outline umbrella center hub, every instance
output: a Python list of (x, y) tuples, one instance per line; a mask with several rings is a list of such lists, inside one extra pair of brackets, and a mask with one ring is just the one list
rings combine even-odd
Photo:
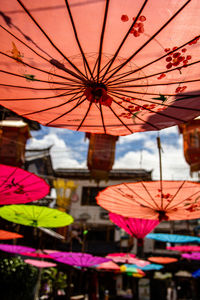
[(86, 87), (84, 94), (87, 100), (88, 100), (93, 103), (99, 103), (100, 105), (111, 106), (112, 101), (113, 99), (108, 95), (107, 88), (103, 83), (100, 83), (90, 82)]
[(168, 221), (168, 216), (167, 216), (165, 211), (161, 210), (159, 210), (155, 211), (159, 214), (159, 221)]

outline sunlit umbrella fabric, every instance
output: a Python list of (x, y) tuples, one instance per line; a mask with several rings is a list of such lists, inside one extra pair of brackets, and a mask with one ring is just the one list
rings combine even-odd
[(94, 256), (86, 253), (70, 252), (60, 252), (58, 253), (52, 253), (50, 254), (54, 260), (55, 260), (62, 263), (74, 266), (84, 267), (88, 267), (100, 264), (106, 262), (110, 261), (111, 260), (103, 257)]
[(0, 240), (6, 240), (10, 239), (23, 238), (23, 235), (13, 232), (11, 232), (4, 230), (0, 230)]
[(124, 217), (120, 215), (112, 213), (109, 213), (109, 216), (110, 220), (118, 226), (125, 230), (127, 233), (134, 237), (138, 239), (142, 239), (156, 227), (160, 222), (157, 220), (150, 220), (146, 219), (132, 218)]
[(109, 187), (99, 193), (96, 198), (99, 205), (111, 212), (122, 215), (125, 217), (133, 218), (152, 219), (161, 221), (164, 220), (173, 220), (194, 219), (200, 217), (200, 187), (199, 183), (187, 181), (152, 181), (148, 182), (142, 182), (124, 183)]
[(177, 262), (178, 260), (177, 258), (167, 257), (160, 257), (162, 256), (158, 257), (159, 256), (155, 257), (151, 256), (153, 257), (149, 257), (148, 260), (154, 263), (163, 264), (167, 264)]
[(25, 263), (30, 264), (34, 266), (40, 268), (44, 268), (55, 267), (58, 265), (55, 263), (44, 261), (29, 259), (25, 259), (24, 261)]
[(31, 202), (42, 198), (46, 196), (49, 192), (50, 188), (48, 184), (44, 180), (32, 173), (26, 171), (20, 168), (4, 165), (0, 164), (0, 205), (14, 204)]
[(194, 260), (200, 260), (200, 252), (195, 252), (193, 253), (183, 253), (181, 256), (182, 258)]
[[(176, 1), (164, 0), (156, 1), (140, 0), (136, 1), (124, 0), (122, 6), (116, 1), (89, 1), (85, 2), (70, 0), (49, 0), (47, 4), (37, 0), (33, 1), (23, 0), (2, 1), (0, 9), (1, 13), (1, 95), (0, 104), (26, 117), (37, 121), (44, 125), (66, 128), (88, 132), (124, 135), (137, 131), (157, 130), (177, 124), (195, 118), (199, 113), (199, 31), (200, 23), (199, 14), (200, 4), (198, 0), (184, 0)], [(198, 97), (192, 98), (195, 93)]]
[(183, 252), (200, 252), (200, 246), (192, 245), (183, 245), (179, 246), (167, 246), (166, 249), (169, 250)]
[(22, 205), (18, 204), (20, 205), (14, 205), (4, 206), (0, 208), (0, 217), (1, 217), (7, 220), (15, 223), (29, 226), (40, 227), (61, 227), (66, 226), (72, 223), (73, 219), (70, 215), (60, 211), (59, 210), (46, 207), (42, 206), (30, 205)]
[(17, 245), (4, 244), (0, 244), (0, 250), (6, 252), (20, 254), (24, 252), (35, 252), (36, 250), (36, 249), (29, 247)]
[(151, 233), (146, 236), (146, 237), (152, 239), (159, 241), (173, 243), (187, 243), (196, 242), (200, 243), (200, 237), (192, 236), (181, 235), (173, 234), (154, 233)]

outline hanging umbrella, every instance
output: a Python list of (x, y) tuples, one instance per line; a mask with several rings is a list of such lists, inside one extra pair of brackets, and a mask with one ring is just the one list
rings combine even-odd
[(42, 198), (46, 196), (49, 192), (49, 186), (44, 180), (32, 173), (26, 171), (20, 168), (4, 165), (0, 164), (0, 205), (12, 204), (25, 203), (37, 200)]
[(105, 133), (113, 135), (125, 135), (137, 131), (156, 130), (175, 125), (194, 118), (199, 115), (199, 29), (200, 23), (199, 14), (200, 4), (198, 0), (188, 0), (174, 1), (166, 0), (156, 1), (140, 0), (136, 1), (128, 0), (123, 1), (123, 6), (116, 1), (87, 1), (60, 0), (51, 0), (46, 3), (36, 0), (31, 2), (27, 0), (11, 0), (1, 4), (1, 85), (1, 97), (0, 104), (27, 118), (33, 119), (44, 125), (96, 133)]
[(46, 207), (42, 206), (30, 205), (10, 205), (8, 206), (4, 206), (0, 208), (0, 216), (5, 219), (12, 222), (19, 224), (30, 226), (39, 227), (61, 227), (66, 226), (72, 223), (73, 219), (70, 215), (60, 211), (59, 210)]
[(160, 222), (157, 220), (150, 220), (146, 219), (132, 218), (124, 217), (121, 215), (120, 215), (113, 213), (109, 213), (109, 216), (110, 220), (118, 226), (125, 230), (127, 233), (134, 237), (138, 239), (142, 239), (156, 227)]
[(4, 230), (0, 230), (0, 240), (6, 240), (10, 239), (23, 238), (23, 235), (13, 232), (6, 231)]
[(115, 262), (123, 263), (127, 263), (129, 262), (136, 257), (136, 255), (131, 253), (111, 253), (107, 255), (106, 258), (110, 259)]
[(118, 256), (110, 254), (109, 253), (106, 257), (106, 258), (111, 259), (115, 262), (117, 262), (129, 264), (134, 264), (138, 266), (144, 266), (148, 264), (149, 264), (149, 262), (144, 260), (139, 259), (135, 257), (130, 256), (130, 254), (125, 255), (124, 253), (124, 256)]
[(200, 246), (192, 245), (182, 245), (180, 246), (167, 246), (166, 249), (169, 250), (175, 251), (186, 252), (200, 252)]
[(113, 213), (109, 213), (109, 217), (111, 221), (124, 230), (129, 234), (137, 239), (137, 255), (140, 257), (144, 256), (143, 255), (143, 241), (144, 237), (156, 227), (160, 222), (157, 220), (152, 220), (136, 218), (130, 218), (122, 216), (118, 214)]
[(154, 263), (163, 264), (167, 264), (175, 262), (179, 261), (178, 260), (178, 259), (170, 257), (162, 257), (156, 256), (158, 257), (149, 257), (148, 260)]
[(191, 253), (184, 253), (180, 256), (187, 259), (196, 260), (200, 260), (200, 252), (195, 252)]
[(0, 250), (3, 251), (7, 252), (12, 253), (20, 254), (24, 252), (31, 252), (29, 253), (36, 251), (36, 249), (29, 247), (17, 245), (4, 244), (0, 244)]
[(200, 237), (192, 236), (181, 235), (173, 234), (169, 234), (155, 233), (151, 233), (146, 236), (146, 237), (152, 239), (159, 241), (173, 243), (185, 243), (196, 242), (200, 243)]
[(163, 268), (163, 265), (159, 264), (155, 264), (151, 263), (153, 264), (149, 264), (145, 266), (141, 267), (138, 266), (138, 268), (143, 269), (141, 270), (146, 271), (159, 270)]
[(199, 183), (187, 181), (161, 181), (124, 183), (109, 187), (99, 193), (96, 198), (99, 205), (112, 212), (131, 218), (139, 218), (159, 220), (180, 220), (200, 218), (200, 187)]
[(55, 260), (62, 263), (74, 266), (84, 267), (88, 267), (96, 265), (98, 265), (101, 263), (110, 261), (109, 259), (102, 257), (94, 256), (86, 253), (70, 252), (60, 252), (56, 253), (52, 253), (50, 254), (54, 260)]
[(44, 261), (29, 259), (25, 259), (24, 262), (28, 264), (30, 264), (36, 267), (41, 268), (45, 268), (54, 267), (58, 265), (55, 263)]
[(192, 273), (192, 277), (196, 278), (200, 277), (200, 269), (196, 270), (196, 271)]
[(120, 267), (121, 272), (124, 272), (131, 273), (129, 272), (134, 273), (138, 273), (144, 276), (145, 274), (141, 269), (137, 268), (133, 263), (133, 265), (127, 264), (125, 264)]
[(32, 252), (25, 251), (21, 253), (21, 255), (26, 256), (28, 256), (38, 258), (47, 258), (47, 259), (51, 258), (51, 256), (42, 252), (41, 250), (36, 250), (38, 251)]
[(99, 270), (114, 271), (120, 271), (120, 267), (114, 262), (113, 261), (109, 261), (107, 262), (102, 263), (98, 265), (97, 265), (96, 269)]

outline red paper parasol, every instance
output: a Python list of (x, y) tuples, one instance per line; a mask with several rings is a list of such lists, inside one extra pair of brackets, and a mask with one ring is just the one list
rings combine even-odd
[(149, 257), (148, 260), (154, 263), (162, 264), (166, 264), (176, 262), (178, 261), (178, 259), (170, 257)]
[(175, 251), (186, 252), (200, 252), (200, 246), (190, 245), (183, 245), (181, 246), (167, 246), (166, 249), (169, 250)]
[(1, 44), (0, 48), (1, 60), (1, 97), (0, 104), (26, 117), (37, 121), (44, 125), (96, 133), (105, 133), (115, 135), (125, 135), (136, 131), (157, 130), (187, 121), (199, 115), (199, 33), (200, 21), (199, 16), (200, 2), (196, 0), (182, 0), (178, 1), (162, 0), (140, 0), (136, 1), (124, 0), (123, 5), (119, 5), (118, 1), (97, 1), (49, 0), (46, 4), (38, 0), (33, 1), (23, 0), (1, 1)]
[(159, 220), (174, 220), (193, 219), (200, 218), (200, 187), (199, 183), (186, 181), (163, 181), (159, 181), (145, 182), (123, 183), (115, 186), (111, 186), (100, 192), (96, 198), (99, 205), (108, 210), (114, 213), (120, 214), (126, 217), (135, 218), (141, 218)]
[(23, 238), (23, 235), (16, 233), (3, 230), (0, 230), (0, 240), (6, 240), (10, 239)]
[(41, 251), (37, 250), (36, 252), (30, 252), (26, 251), (25, 253), (25, 251), (21, 253), (21, 255), (33, 257), (38, 258), (52, 258), (50, 255), (46, 254)]
[(32, 173), (26, 171), (20, 168), (4, 165), (0, 164), (0, 205), (14, 204), (25, 203), (37, 200), (42, 198), (46, 196), (49, 192), (49, 186), (44, 180)]
[(31, 259), (27, 259), (23, 261), (26, 262), (28, 264), (30, 264), (36, 267), (41, 268), (45, 268), (54, 267), (58, 265), (55, 263), (44, 261), (35, 260)]

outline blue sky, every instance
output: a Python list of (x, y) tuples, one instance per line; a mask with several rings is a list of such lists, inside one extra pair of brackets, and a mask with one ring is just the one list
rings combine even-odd
[[(41, 131), (31, 131), (32, 137), (28, 143), (27, 148), (44, 148), (52, 145), (51, 151), (51, 155), (54, 169), (59, 168), (85, 168), (87, 160), (88, 141), (85, 137), (85, 134), (81, 132), (77, 132), (66, 129), (62, 129), (47, 127), (41, 127)], [(116, 145), (116, 154), (114, 168), (142, 168), (148, 170), (153, 170), (152, 175), (154, 180), (159, 179), (159, 168), (158, 151), (156, 142), (156, 138), (159, 132), (151, 132), (145, 132), (135, 133), (131, 135), (120, 137)], [(174, 126), (160, 131), (159, 133), (162, 145), (162, 154), (163, 178), (167, 180), (197, 180), (196, 173), (191, 178), (188, 164), (185, 161), (183, 154), (182, 136), (178, 133), (178, 127)]]

